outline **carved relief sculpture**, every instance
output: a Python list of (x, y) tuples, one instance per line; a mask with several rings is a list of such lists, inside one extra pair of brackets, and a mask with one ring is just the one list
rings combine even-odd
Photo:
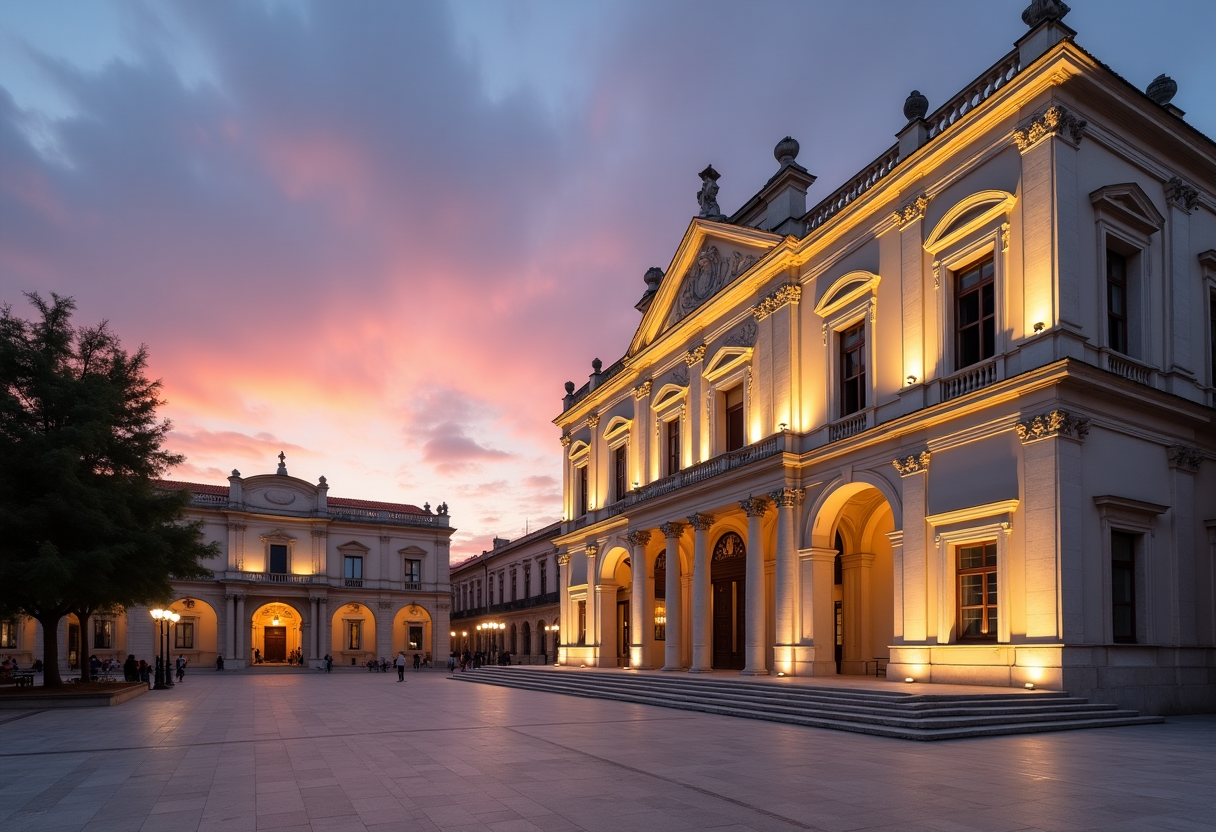
[(929, 465), (931, 453), (927, 450), (917, 453), (911, 454), (905, 457), (895, 459), (891, 462), (901, 476), (908, 476), (912, 474), (926, 472)]
[(1051, 437), (1065, 437), (1082, 441), (1089, 432), (1090, 422), (1088, 418), (1074, 416), (1066, 411), (1060, 410), (1052, 410), (1047, 413), (1036, 416), (1018, 423), (1015, 428), (1020, 440), (1024, 443)]
[(1191, 472), (1197, 472), (1205, 457), (1202, 451), (1196, 448), (1183, 445), (1174, 445), (1167, 448), (1167, 455), (1170, 467), (1181, 469)]
[(1165, 184), (1165, 191), (1168, 203), (1185, 211), (1189, 214), (1196, 207), (1199, 195), (1197, 189), (1191, 186), (1179, 177), (1174, 176)]
[(923, 218), (930, 200), (927, 195), (922, 194), (909, 202), (892, 214), (892, 219), (896, 226), (901, 227), (915, 220)]
[(751, 347), (755, 345), (756, 339), (758, 332), (758, 327), (754, 318), (746, 320), (734, 329), (724, 340), (724, 346), (730, 346)]
[(762, 320), (788, 304), (799, 302), (802, 294), (802, 288), (800, 284), (786, 284), (767, 295), (752, 309), (755, 320)]
[(711, 245), (701, 250), (685, 277), (680, 292), (680, 299), (674, 311), (674, 320), (678, 321), (698, 307), (748, 269), (756, 262), (756, 256), (734, 251), (728, 258), (722, 256), (717, 247)]
[(1041, 114), (1035, 115), (1025, 127), (1016, 129), (1012, 135), (1019, 151), (1024, 152), (1046, 137), (1059, 135), (1077, 145), (1082, 138), (1087, 121), (1078, 119), (1064, 107), (1055, 104)]

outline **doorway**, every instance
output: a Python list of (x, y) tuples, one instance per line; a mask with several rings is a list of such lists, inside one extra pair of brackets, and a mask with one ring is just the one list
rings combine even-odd
[(264, 631), (264, 661), (270, 663), (285, 663), (287, 656), (287, 635), (285, 626), (265, 626)]
[(713, 652), (712, 667), (716, 669), (743, 669), (745, 665), (745, 599), (746, 549), (742, 538), (736, 532), (727, 532), (718, 541), (714, 549), (711, 562), (711, 587)]
[(618, 666), (629, 667), (631, 637), (630, 628), (630, 600), (617, 601), (617, 621), (616, 625), (617, 635), (617, 652)]
[(67, 626), (68, 665), (70, 670), (78, 670), (80, 666), (81, 632), (80, 627), (78, 623), (69, 623)]

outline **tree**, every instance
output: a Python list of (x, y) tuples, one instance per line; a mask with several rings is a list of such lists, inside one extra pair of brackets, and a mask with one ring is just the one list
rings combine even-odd
[[(25, 295), (39, 314), (30, 322), (15, 316), (8, 305), (0, 306), (0, 612), (30, 615), (43, 626), (45, 683), (49, 688), (62, 684), (58, 668), (57, 624), (67, 613), (76, 614), (80, 624), (83, 656), (89, 618), (98, 610), (168, 600), (172, 594), (171, 580), (210, 577), (201, 561), (216, 554), (215, 544), (203, 544), (200, 524), (183, 521), (188, 492), (157, 488), (157, 479), (184, 458), (161, 447), (171, 423), (156, 416), (162, 382), (146, 379), (147, 348), (128, 354), (104, 321), (96, 327), (73, 328), (74, 300), (52, 293), (49, 303), (35, 293)], [(80, 660), (82, 678), (88, 678), (87, 660)]]

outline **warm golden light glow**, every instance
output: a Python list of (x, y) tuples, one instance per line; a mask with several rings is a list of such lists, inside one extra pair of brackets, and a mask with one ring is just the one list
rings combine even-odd
[(1033, 331), (1037, 334), (1042, 332), (1045, 328), (1045, 324), (1041, 321), (1035, 323), (1033, 327)]

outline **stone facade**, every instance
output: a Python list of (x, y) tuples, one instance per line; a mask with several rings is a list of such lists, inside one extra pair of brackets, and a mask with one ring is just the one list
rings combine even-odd
[(717, 216), (702, 203), (667, 268), (648, 271), (641, 322), (623, 357), (563, 399), (564, 519), (556, 543), (561, 575), (562, 614), (561, 664), (792, 675), (875, 674), (929, 681), (1057, 688), (1162, 714), (1216, 708), (1216, 479), (1213, 395), (1216, 379), (1216, 145), (1183, 122), (1181, 111), (1135, 90), (1075, 44), (1063, 4), (1039, 2), (1015, 48), (939, 109), (908, 107), (898, 143), (809, 210), (804, 197), (814, 178), (793, 160), (797, 144), (783, 139), (779, 171), (731, 217)]
[[(453, 531), (445, 504), (436, 512), (410, 505), (331, 497), (324, 476), (315, 484), (290, 476), (281, 461), (278, 473), (243, 478), (234, 470), (227, 486), (164, 481), (163, 488), (188, 490), (191, 496), (186, 519), (202, 521), (204, 539), (218, 543), (221, 554), (204, 564), (214, 573), (211, 580), (175, 582), (171, 608), (182, 616), (169, 635), (173, 655), (184, 654), (193, 667), (212, 667), (222, 654), (227, 669), (239, 669), (256, 661), (278, 664), (293, 655), (317, 668), (328, 653), (336, 664), (362, 663), (373, 658), (391, 658), (398, 650), (445, 658), (449, 650), (449, 540)], [(60, 623), (61, 668), (75, 668), (81, 655), (122, 660), (130, 653), (151, 662), (158, 651), (157, 625), (146, 608), (136, 607), (90, 618), (88, 633), (81, 634), (73, 616)], [(42, 655), (41, 626), (31, 619), (15, 620), (16, 644), (0, 653), (14, 654), (25, 667)]]

